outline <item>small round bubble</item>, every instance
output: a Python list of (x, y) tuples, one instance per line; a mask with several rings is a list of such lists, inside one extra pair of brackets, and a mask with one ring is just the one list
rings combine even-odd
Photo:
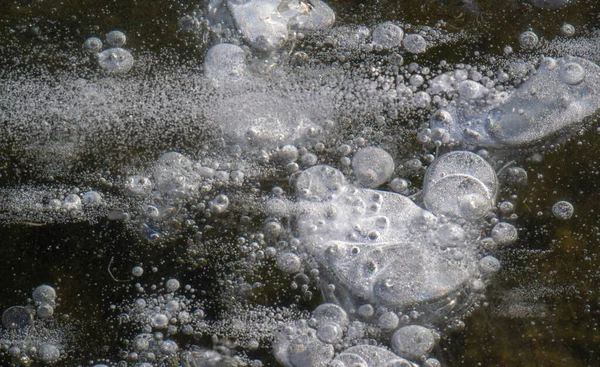
[(558, 201), (553, 205), (552, 210), (553, 215), (558, 219), (565, 220), (569, 219), (573, 216), (574, 212), (574, 208), (572, 204), (566, 201)]
[(160, 314), (155, 314), (151, 319), (151, 324), (153, 328), (160, 329), (166, 329), (169, 323), (169, 320), (167, 316), (159, 313)]
[(341, 326), (339, 324), (332, 322), (324, 322), (319, 325), (317, 329), (317, 336), (323, 343), (333, 344), (342, 339), (343, 333)]
[(515, 243), (518, 237), (517, 229), (510, 223), (500, 222), (494, 226), (491, 232), (491, 236), (495, 243), (499, 245), (509, 245)]
[(143, 275), (144, 271), (142, 267), (138, 266), (137, 266), (132, 269), (132, 275), (136, 277), (141, 277)]
[(424, 362), (423, 367), (441, 367), (441, 365), (440, 361), (434, 358), (429, 358)]
[(371, 304), (363, 304), (365, 305), (361, 305), (358, 309), (358, 315), (364, 318), (368, 318), (374, 315), (375, 310)]
[(106, 41), (109, 46), (114, 47), (119, 47), (123, 46), (126, 42), (126, 36), (122, 31), (114, 30), (106, 34)]
[(160, 350), (163, 354), (170, 355), (176, 354), (179, 348), (177, 344), (174, 341), (170, 340), (164, 340), (160, 346)]
[(210, 201), (209, 206), (212, 211), (218, 214), (221, 214), (226, 212), (228, 208), (230, 203), (229, 198), (226, 196), (228, 195), (220, 194)]
[(295, 187), (297, 195), (304, 200), (315, 201), (324, 201), (329, 200), (333, 197), (344, 191), (344, 187), (346, 182), (343, 174), (338, 170), (332, 167), (323, 165), (317, 165), (309, 168), (301, 172), (298, 176), (295, 182)]
[(402, 43), (405, 49), (410, 52), (415, 54), (424, 53), (427, 48), (427, 42), (421, 35), (415, 34), (409, 34), (404, 37)]
[(401, 178), (394, 178), (390, 183), (391, 188), (393, 191), (404, 195), (408, 193), (410, 185), (410, 183), (408, 180)]
[(89, 37), (84, 43), (84, 49), (89, 52), (92, 53), (98, 52), (102, 50), (103, 44), (101, 40), (99, 38), (95, 37)]
[(103, 51), (98, 54), (98, 63), (101, 68), (110, 73), (115, 74), (120, 74), (128, 72), (132, 68), (134, 64), (134, 59), (131, 53), (127, 50), (117, 47), (115, 48), (111, 48)]
[(409, 79), (410, 86), (411, 85), (416, 87), (420, 87), (424, 83), (424, 79), (422, 75), (418, 74), (413, 74)]
[(148, 335), (144, 334), (137, 336), (133, 341), (133, 349), (139, 352), (143, 351), (147, 349), (148, 349), (150, 344), (148, 339)]
[(379, 25), (373, 30), (372, 35), (373, 41), (376, 45), (380, 45), (384, 48), (388, 48), (395, 47), (401, 45), (404, 35), (403, 29), (392, 23), (387, 22)]
[(52, 317), (54, 313), (54, 309), (51, 305), (47, 304), (41, 304), (37, 309), (37, 314), (40, 318), (44, 319)]
[(561, 33), (563, 36), (570, 37), (574, 35), (576, 30), (574, 26), (571, 24), (566, 23), (562, 25), (561, 29)]
[(318, 161), (318, 157), (313, 153), (306, 153), (300, 157), (300, 162), (303, 166), (308, 167), (315, 165)]
[(38, 287), (37, 286), (32, 295), (35, 302), (39, 304), (43, 303), (54, 304), (56, 297), (56, 292), (54, 288), (48, 285), (42, 285)]
[(343, 353), (338, 355), (332, 363), (330, 367), (370, 367), (365, 360), (356, 354), (352, 353)]
[(504, 201), (498, 205), (499, 208), (501, 212), (505, 214), (509, 214), (513, 212), (514, 210), (514, 205), (512, 202), (508, 201)]
[(530, 49), (536, 47), (539, 41), (539, 39), (537, 35), (532, 31), (524, 31), (519, 37), (519, 41), (522, 47), (525, 48)]
[(102, 198), (101, 194), (95, 191), (90, 191), (83, 194), (83, 196), (82, 201), (84, 205), (89, 206), (94, 206), (102, 204), (103, 199)]
[(82, 203), (81, 199), (78, 195), (74, 194), (71, 194), (66, 197), (65, 198), (63, 202), (63, 208), (67, 210), (67, 211), (78, 210), (82, 208)]
[(419, 325), (409, 325), (399, 329), (392, 335), (392, 348), (395, 353), (402, 357), (415, 361), (420, 360), (431, 352), (436, 343), (436, 339), (434, 334), (431, 330)]
[(438, 109), (432, 114), (431, 119), (431, 124), (432, 128), (436, 128), (445, 129), (451, 128), (455, 124), (455, 120), (451, 113), (444, 109)]
[(44, 344), (40, 346), (38, 352), (38, 356), (41, 361), (48, 364), (53, 364), (57, 362), (60, 358), (60, 351), (55, 345), (49, 344)]
[(391, 178), (395, 168), (393, 159), (390, 154), (381, 148), (373, 147), (366, 147), (357, 152), (352, 159), (352, 166), (355, 176), (362, 185), (373, 188), (377, 187), (386, 182)]
[(169, 292), (173, 292), (177, 291), (180, 287), (180, 282), (176, 279), (169, 279), (166, 283), (166, 287)]
[(334, 304), (330, 303), (325, 303), (320, 305), (313, 311), (312, 316), (314, 318), (320, 322), (324, 322), (329, 321), (334, 322), (342, 326), (348, 326), (349, 320), (347, 313), (340, 307)]
[(585, 78), (585, 71), (581, 65), (575, 62), (571, 62), (562, 66), (559, 72), (560, 79), (565, 83), (571, 85), (576, 85), (581, 83)]
[(385, 330), (392, 330), (396, 329), (399, 325), (400, 320), (397, 314), (393, 312), (384, 312), (379, 318), (378, 323), (381, 328)]
[(479, 261), (479, 268), (482, 273), (486, 275), (489, 275), (495, 273), (500, 269), (501, 265), (498, 259), (492, 256), (486, 256)]
[(277, 265), (280, 270), (286, 273), (292, 274), (300, 271), (301, 267), (301, 260), (296, 254), (289, 252), (286, 253), (281, 253), (277, 258)]
[(416, 108), (427, 108), (430, 106), (431, 102), (431, 97), (427, 92), (423, 91), (418, 91), (420, 92), (415, 93), (413, 98), (413, 102)]
[(296, 340), (288, 347), (288, 354), (289, 360), (294, 367), (304, 367), (323, 366), (327, 366), (333, 357), (334, 355), (334, 349), (332, 345), (323, 343), (317, 339), (311, 339), (309, 340)]
[(483, 217), (491, 208), (492, 201), (490, 193), (485, 184), (478, 179), (470, 175), (460, 174), (449, 174), (436, 181), (431, 179), (431, 184), (427, 183), (424, 198), (424, 202), (427, 208), (435, 214), (442, 214), (470, 219), (477, 219)]
[(506, 174), (507, 183), (508, 183), (514, 186), (520, 186), (525, 185), (527, 184), (528, 176), (527, 172), (522, 168), (520, 167), (511, 167), (507, 169)]

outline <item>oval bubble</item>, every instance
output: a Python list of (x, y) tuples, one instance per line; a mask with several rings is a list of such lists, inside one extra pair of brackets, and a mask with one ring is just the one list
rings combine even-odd
[(436, 215), (447, 215), (453, 217), (460, 217), (471, 220), (483, 218), (493, 208), (492, 196), (486, 186), (479, 180), (473, 176), (462, 174), (452, 174), (442, 178), (432, 184), (427, 186), (423, 200), (426, 208)]
[(560, 75), (560, 79), (567, 84), (572, 85), (576, 85), (582, 82), (585, 78), (585, 71), (583, 67), (579, 64), (575, 62), (570, 62), (563, 65), (559, 71)]
[(518, 238), (518, 233), (516, 228), (510, 223), (500, 222), (494, 226), (491, 232), (491, 236), (495, 243), (499, 245), (509, 245), (515, 243)]
[(227, 43), (222, 43), (214, 46), (209, 49), (205, 57), (204, 64), (204, 68), (205, 76), (211, 80), (217, 86), (223, 86), (233, 82), (238, 82), (242, 80), (247, 72), (247, 66), (245, 52), (241, 47)]
[(2, 323), (5, 328), (12, 329), (20, 329), (24, 328), (33, 323), (33, 316), (29, 309), (25, 307), (21, 306), (13, 306), (4, 311), (2, 315)]
[(349, 320), (347, 313), (340, 306), (330, 303), (323, 303), (316, 308), (312, 313), (312, 317), (320, 322), (332, 322), (337, 324), (341, 326), (348, 326)]
[(401, 45), (403, 40), (404, 34), (403, 30), (398, 26), (390, 22), (386, 22), (379, 25), (373, 30), (372, 35), (373, 42), (377, 45), (379, 45), (385, 48), (389, 48), (396, 47)]
[(418, 361), (429, 355), (436, 343), (436, 338), (433, 331), (425, 327), (418, 325), (410, 325), (401, 328), (392, 335), (392, 348), (394, 352), (403, 357), (414, 361)]
[(534, 32), (530, 31), (524, 31), (519, 37), (519, 41), (522, 47), (525, 48), (530, 49), (536, 47), (539, 41), (538, 37)]
[(572, 204), (566, 201), (559, 201), (554, 204), (552, 208), (552, 212), (555, 217), (559, 219), (565, 220), (569, 219), (573, 216), (574, 212), (574, 208)]
[(412, 53), (418, 54), (423, 53), (427, 50), (427, 42), (421, 35), (415, 34), (410, 34), (405, 36), (402, 42), (403, 45), (406, 50)]
[(115, 48), (111, 48), (103, 51), (98, 54), (98, 65), (106, 71), (110, 73), (117, 74), (122, 74), (127, 72), (133, 67), (134, 63), (134, 59), (131, 53), (127, 50), (117, 47)]
[(60, 358), (60, 351), (55, 345), (49, 344), (44, 344), (40, 346), (38, 352), (38, 356), (41, 361), (48, 364), (53, 364), (57, 362)]
[(390, 180), (394, 171), (394, 162), (390, 154), (381, 148), (373, 147), (366, 147), (357, 152), (352, 159), (352, 167), (355, 175), (360, 183), (366, 187), (375, 188)]
[(429, 185), (431, 185), (443, 178), (450, 175), (457, 174), (464, 174), (472, 176), (484, 184), (494, 198), (498, 189), (498, 182), (496, 173), (489, 163), (479, 155), (468, 151), (454, 151), (443, 155), (436, 159), (428, 168), (425, 176), (423, 186), (425, 191)]
[(122, 31), (116, 30), (114, 30), (106, 34), (106, 41), (109, 46), (114, 47), (119, 47), (123, 46), (126, 42), (126, 36)]
[(324, 201), (332, 199), (344, 191), (346, 182), (344, 175), (338, 170), (329, 166), (322, 165), (318, 165), (309, 168), (299, 174), (296, 180), (295, 185), (296, 194), (302, 199), (310, 201)]

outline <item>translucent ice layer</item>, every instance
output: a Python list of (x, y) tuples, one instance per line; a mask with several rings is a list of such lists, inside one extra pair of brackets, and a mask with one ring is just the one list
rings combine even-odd
[[(447, 133), (450, 141), (463, 142), (474, 145), (497, 147), (508, 147), (532, 145), (561, 131), (579, 123), (596, 112), (600, 107), (600, 68), (594, 63), (585, 59), (576, 57), (565, 57), (559, 59), (545, 58), (534, 74), (522, 85), (500, 102), (493, 105), (482, 114), (474, 115), (472, 108), (451, 108), (446, 111), (440, 111), (432, 118), (431, 127)], [(479, 92), (469, 92), (469, 99)]]
[(243, 1), (221, 0), (213, 0), (209, 2), (207, 11), (209, 15), (209, 19), (213, 27), (222, 30), (236, 31), (240, 33), (245, 41), (256, 50), (266, 52), (272, 52), (278, 50), (289, 39), (291, 31), (312, 31), (332, 25), (335, 19), (333, 11), (323, 2), (319, 0), (302, 1), (298, 0), (255, 0)]

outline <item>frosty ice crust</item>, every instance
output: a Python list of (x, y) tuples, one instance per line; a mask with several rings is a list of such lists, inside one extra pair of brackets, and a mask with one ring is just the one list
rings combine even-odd
[[(308, 324), (299, 323), (282, 330), (274, 345), (274, 353), (281, 365), (294, 367), (315, 366), (415, 366), (414, 361), (424, 366), (439, 366), (439, 361), (428, 357), (441, 336), (431, 326), (446, 323), (449, 317), (456, 317), (476, 303), (490, 277), (501, 268), (499, 261), (482, 250), (481, 235), (483, 220), (491, 215), (496, 198), (498, 183), (495, 171), (486, 160), (469, 151), (455, 151), (441, 156), (432, 163), (425, 177), (422, 197), (425, 210), (410, 198), (396, 193), (357, 187), (346, 181), (346, 177), (334, 167), (319, 165), (307, 169), (295, 177), (294, 183), (298, 199), (297, 203), (269, 202), (266, 209), (274, 215), (285, 213), (295, 215), (295, 228), (303, 250), (318, 263), (323, 279), (320, 286), (325, 302), (315, 309)], [(374, 330), (388, 336), (392, 351), (373, 345), (357, 345), (345, 349), (336, 356), (332, 346), (352, 342), (353, 335), (362, 335), (364, 325), (375, 325)], [(491, 231), (491, 240), (498, 245), (510, 245), (516, 240), (517, 232), (511, 224), (500, 222)], [(279, 264), (294, 273), (301, 265), (283, 257), (291, 253), (283, 253)], [(376, 159), (369, 162), (375, 177), (387, 171), (386, 165), (376, 165)], [(354, 171), (360, 184), (361, 166), (368, 163), (358, 161)], [(369, 152), (376, 148), (366, 147)]]
[(224, 31), (237, 31), (250, 46), (259, 51), (268, 52), (275, 52), (289, 39), (292, 30), (305, 31), (312, 31), (324, 28), (333, 24), (335, 20), (335, 14), (329, 6), (320, 0), (313, 0), (307, 1), (295, 0), (213, 0), (208, 3), (207, 11), (210, 22)]
[[(418, 206), (411, 199), (395, 193), (355, 187), (346, 182), (344, 176), (334, 168), (326, 166), (314, 166), (301, 173), (295, 181), (296, 190), (301, 200), (298, 204), (296, 227), (307, 251), (312, 254), (336, 285), (336, 292), (328, 295), (330, 299), (349, 309), (359, 308), (361, 302), (401, 309), (441, 298), (458, 289), (470, 279), (478, 276), (477, 259), (478, 252), (476, 242), (479, 236), (478, 221), (491, 211), (495, 200), (497, 181), (495, 172), (486, 161), (473, 153), (461, 151), (447, 154), (434, 163), (425, 181), (424, 201), (429, 211)], [(472, 203), (474, 192), (465, 190), (465, 183), (460, 180), (474, 182), (483, 189), (475, 204)], [(439, 183), (457, 177), (461, 179), (454, 184), (445, 184), (441, 189)]]
[(535, 73), (529, 79), (506, 98), (490, 107), (484, 113), (476, 115), (468, 108), (450, 108), (434, 113), (431, 123), (431, 128), (440, 130), (448, 134), (448, 143), (458, 143), (462, 142), (474, 145), (493, 147), (510, 147), (532, 145), (578, 123), (595, 113), (600, 107), (600, 68), (594, 62), (578, 57), (566, 57), (558, 59), (545, 58)]

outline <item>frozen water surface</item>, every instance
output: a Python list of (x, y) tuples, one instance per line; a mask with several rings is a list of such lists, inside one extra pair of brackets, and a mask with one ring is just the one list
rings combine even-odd
[(598, 213), (598, 112), (600, 105), (598, 4), (593, 1), (388, 1), (370, 2), (303, 0), (121, 1), (113, 4), (24, 2), (7, 4), (0, 15), (0, 330), (0, 366), (166, 366), (407, 367), (515, 365), (598, 365)]

